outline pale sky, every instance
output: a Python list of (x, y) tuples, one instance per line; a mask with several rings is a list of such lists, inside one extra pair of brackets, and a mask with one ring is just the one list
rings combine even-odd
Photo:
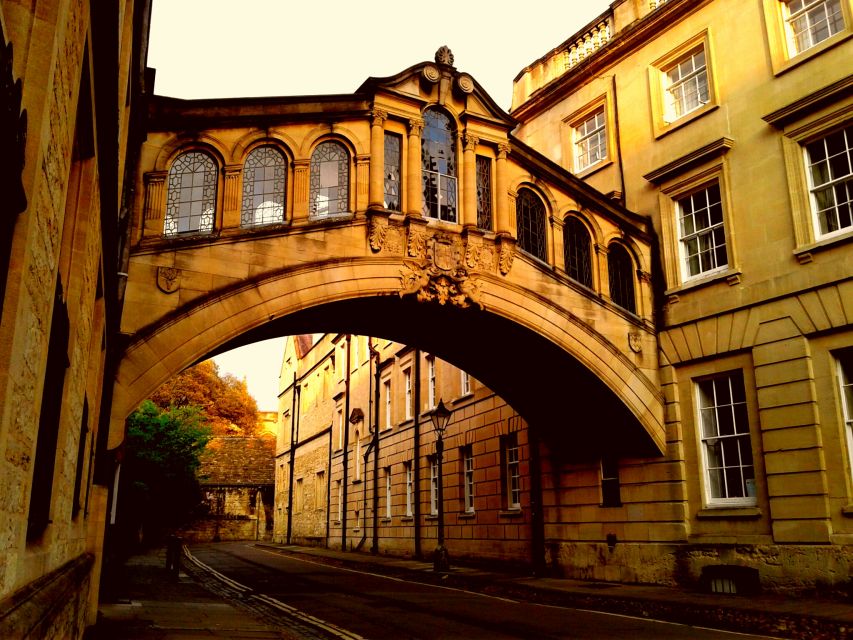
[[(609, 0), (529, 0), (521, 4), (488, 0), (458, 0), (450, 5), (400, 0), (312, 0), (153, 0), (148, 66), (156, 69), (155, 93), (184, 99), (231, 97), (304, 95), (354, 92), (368, 77), (391, 76), (414, 64), (432, 59), (439, 46), (447, 45), (454, 54), (456, 69), (471, 74), (504, 110), (510, 107), (513, 79), (524, 67), (557, 46), (607, 9)], [(219, 368), (245, 379), (261, 410), (276, 410), (279, 369), (284, 341), (267, 341), (216, 357)]]

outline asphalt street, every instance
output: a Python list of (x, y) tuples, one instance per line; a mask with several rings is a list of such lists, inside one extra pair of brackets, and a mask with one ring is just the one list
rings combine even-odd
[(334, 567), (303, 558), (288, 556), (244, 542), (192, 545), (191, 550), (196, 559), (229, 579), (237, 588), (273, 603), (280, 603), (284, 615), (297, 615), (302, 620), (312, 620), (326, 624), (326, 632), (341, 638), (402, 639), (458, 638), (499, 640), (564, 638), (598, 640), (614, 639), (651, 640), (707, 640), (716, 639), (747, 640), (767, 637), (727, 632), (646, 619), (517, 601), (445, 587), (428, 585), (350, 569)]

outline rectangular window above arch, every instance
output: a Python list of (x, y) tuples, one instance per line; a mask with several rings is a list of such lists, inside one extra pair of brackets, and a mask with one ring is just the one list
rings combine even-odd
[(402, 211), (401, 190), (401, 169), (402, 147), (402, 135), (390, 132), (384, 132), (384, 207), (389, 210), (396, 211)]
[(492, 158), (476, 155), (477, 197), (477, 228), (485, 230), (493, 230), (492, 207)]

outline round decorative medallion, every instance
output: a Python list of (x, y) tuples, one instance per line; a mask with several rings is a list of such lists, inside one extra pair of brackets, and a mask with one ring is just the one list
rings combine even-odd
[(423, 77), (428, 81), (434, 83), (438, 82), (440, 78), (440, 73), (438, 68), (434, 65), (428, 64), (423, 68), (422, 73)]
[(474, 83), (473, 79), (470, 75), (466, 74), (461, 74), (457, 80), (457, 84), (460, 90), (464, 93), (468, 94), (472, 93), (474, 87)]

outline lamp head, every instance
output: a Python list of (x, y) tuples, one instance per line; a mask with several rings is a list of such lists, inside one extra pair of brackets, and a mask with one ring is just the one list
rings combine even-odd
[(436, 433), (439, 437), (443, 436), (449, 422), (452, 411), (445, 406), (442, 399), (439, 399), (438, 405), (430, 412), (430, 416), (433, 423), (433, 427)]

